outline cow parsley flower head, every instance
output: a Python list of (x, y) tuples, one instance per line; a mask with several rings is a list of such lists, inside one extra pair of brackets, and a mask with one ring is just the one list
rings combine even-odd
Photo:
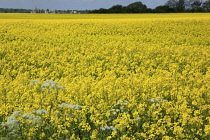
[[(62, 84), (58, 82), (53, 82), (55, 81), (51, 80), (48, 79), (44, 81), (42, 85), (41, 83), (41, 87), (40, 87), (42, 91), (45, 91), (48, 87), (48, 91), (50, 94), (53, 90), (51, 89), (61, 89), (65, 90), (66, 87), (64, 86), (57, 86)], [(39, 83), (40, 82), (36, 80), (32, 80), (30, 84), (29, 82), (29, 85), (34, 85)]]
[(42, 118), (40, 116), (36, 115), (30, 115), (32, 116), (28, 116), (30, 117), (26, 119), (26, 122), (31, 122), (32, 125), (39, 124), (37, 125), (41, 125), (42, 121)]
[[(42, 114), (46, 114), (49, 113), (45, 110), (35, 110), (37, 111), (33, 111), (29, 113), (26, 113), (22, 115), (20, 113), (23, 111), (16, 111), (10, 116), (8, 118), (6, 122), (2, 122), (1, 124), (6, 131), (6, 129), (10, 132), (11, 136), (13, 132), (15, 133), (22, 124), (17, 118), (23, 118), (26, 122), (30, 122), (33, 125), (37, 125), (35, 124), (41, 125), (42, 121), (42, 119), (40, 115)], [(34, 115), (35, 114), (37, 115)]]
[[(66, 87), (65, 86), (61, 87), (63, 86), (57, 86), (62, 84), (58, 82), (54, 82), (53, 80), (47, 80), (49, 79), (45, 80), (43, 84), (40, 86), (43, 88), (47, 87), (51, 87), (55, 89), (63, 89), (63, 91)], [(52, 91), (51, 90), (51, 92), (52, 92)]]
[(150, 99), (150, 102), (156, 103), (155, 105), (157, 106), (161, 106), (159, 105), (161, 104), (156, 102), (164, 101), (168, 101), (165, 99), (160, 98), (162, 97), (158, 97), (156, 98)]
[(39, 83), (40, 82), (36, 80), (32, 80), (30, 84), (29, 82), (29, 85), (35, 85)]
[(116, 106), (120, 106), (118, 105), (122, 106), (125, 105), (123, 106), (128, 105), (128, 101), (126, 100), (123, 101), (119, 100), (118, 100), (117, 104), (113, 105)]
[(48, 114), (48, 111), (47, 111), (43, 109), (41, 110), (32, 111), (32, 113), (38, 114), (42, 115), (40, 114)]
[(167, 101), (167, 100), (160, 98), (162, 97), (158, 97), (156, 98), (150, 99), (150, 102), (154, 102), (163, 101)]
[(23, 118), (29, 118), (31, 115), (31, 113), (26, 113), (20, 116)]
[(82, 110), (83, 106), (79, 105), (73, 105), (65, 103), (63, 103), (58, 106), (59, 107), (63, 107), (63, 106), (71, 108), (77, 110)]
[(128, 102), (129, 101), (125, 100), (124, 101), (118, 100), (116, 104), (114, 104), (114, 108), (110, 110), (109, 109), (109, 113), (108, 116), (112, 115), (110, 114), (116, 115), (123, 112), (126, 112), (127, 104), (128, 106)]
[(133, 120), (138, 121), (142, 119), (140, 118), (137, 118)]
[(100, 129), (104, 131), (107, 130), (117, 131), (117, 129), (112, 126), (103, 126), (105, 127), (100, 127)]
[(160, 106), (160, 104), (158, 103), (154, 104), (157, 106)]
[(19, 114), (23, 111), (16, 111), (10, 116), (9, 116), (6, 122), (2, 122), (1, 124), (3, 127), (7, 127), (9, 131), (13, 131), (12, 130), (16, 131), (19, 127), (21, 123), (17, 120), (17, 118), (22, 116)]
[(19, 114), (23, 111), (20, 110), (18, 111), (16, 111), (8, 118), (13, 117), (17, 117), (22, 116)]

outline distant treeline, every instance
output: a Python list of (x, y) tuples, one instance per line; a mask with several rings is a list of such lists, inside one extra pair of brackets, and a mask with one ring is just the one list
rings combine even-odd
[(68, 14), (79, 14), (77, 13), (82, 14), (88, 13), (91, 11), (87, 10), (79, 10), (81, 11), (75, 10), (53, 10), (45, 9), (47, 10), (41, 9), (36, 9), (38, 8), (32, 9), (20, 9), (4, 8), (0, 8), (0, 13), (53, 13)]
[(101, 8), (99, 9), (90, 11), (90, 13), (167, 13), (186, 12), (210, 12), (210, 0), (173, 0), (169, 0), (163, 5), (157, 6), (157, 7), (153, 9), (149, 8), (141, 2), (140, 1), (132, 3), (127, 6), (117, 5), (115, 5), (108, 9)]
[[(140, 1), (135, 2), (130, 4), (126, 6), (119, 5), (115, 5), (108, 9), (103, 8), (92, 10), (84, 10), (76, 13), (120, 13), (167, 13), (194, 12), (210, 12), (210, 0), (169, 0), (163, 5), (157, 6), (157, 7), (153, 9), (149, 8), (144, 4)], [(0, 13), (28, 13), (33, 12), (34, 9), (16, 9), (0, 8)], [(72, 13), (72, 10), (55, 10), (58, 11), (54, 13), (64, 13), (69, 14), (67, 13)], [(46, 10), (41, 9), (39, 13), (46, 13)]]
[(29, 13), (32, 11), (29, 9), (19, 9), (5, 8), (0, 8), (0, 13)]

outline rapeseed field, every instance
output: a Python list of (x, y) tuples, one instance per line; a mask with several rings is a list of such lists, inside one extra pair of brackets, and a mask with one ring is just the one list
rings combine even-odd
[(100, 139), (115, 140), (119, 139), (126, 140), (154, 140), (158, 139), (169, 140), (179, 140), (183, 139), (190, 140), (210, 140), (210, 14), (198, 14), (115, 14), (99, 15), (89, 14), (82, 15), (48, 14), (0, 14), (0, 133), (0, 140), (77, 140)]

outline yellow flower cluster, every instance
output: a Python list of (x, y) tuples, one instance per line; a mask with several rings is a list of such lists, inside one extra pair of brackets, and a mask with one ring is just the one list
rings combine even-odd
[(150, 140), (157, 139), (171, 140), (176, 139), (201, 139), (206, 140), (210, 138), (210, 20), (210, 14), (147, 14), (69, 15), (45, 14), (0, 14), (0, 135), (0, 139), (46, 140), (63, 139), (146, 139)]

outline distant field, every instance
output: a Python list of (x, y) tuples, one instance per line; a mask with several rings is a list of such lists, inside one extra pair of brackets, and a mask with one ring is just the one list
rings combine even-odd
[(209, 20), (209, 13), (185, 13), (179, 14), (175, 13), (157, 14), (40, 14), (16, 13), (0, 13), (0, 19), (149, 19), (154, 18), (152, 19), (157, 19), (161, 18), (168, 19), (174, 18), (179, 19), (183, 18), (188, 19), (192, 19), (197, 18), (195, 19), (205, 18), (203, 19)]
[(178, 139), (198, 139), (207, 140), (210, 136), (210, 39), (210, 14), (189, 14), (105, 14), (80, 14), (76, 15), (64, 14), (0, 14), (0, 135), (0, 139), (36, 140), (57, 139), (120, 139), (124, 140), (137, 139), (163, 139), (167, 140)]

